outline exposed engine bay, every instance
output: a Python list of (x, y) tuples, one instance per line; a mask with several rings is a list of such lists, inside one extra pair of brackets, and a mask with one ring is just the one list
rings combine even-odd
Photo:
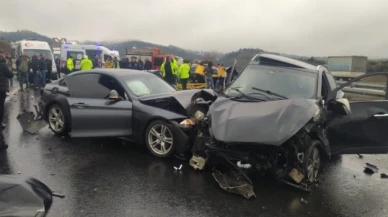
[(192, 149), (192, 157), (189, 165), (198, 170), (211, 169), (214, 178), (225, 191), (241, 195), (247, 198), (255, 196), (252, 184), (248, 174), (258, 172), (272, 175), (276, 180), (309, 192), (316, 181), (321, 163), (321, 157), (330, 153), (325, 131), (323, 116), (319, 107), (313, 100), (299, 100), (289, 99), (266, 102), (252, 102), (248, 103), (238, 102), (222, 97), (216, 97), (203, 92), (193, 96), (191, 105), (187, 109), (189, 116), (196, 124), (197, 136)]

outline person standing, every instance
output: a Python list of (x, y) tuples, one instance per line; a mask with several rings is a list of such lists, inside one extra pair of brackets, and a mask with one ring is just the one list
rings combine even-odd
[(207, 66), (205, 70), (205, 79), (207, 88), (215, 89), (214, 88), (213, 75), (213, 63), (210, 61), (209, 61)]
[(47, 67), (47, 71), (45, 76), (46, 80), (45, 79), (46, 83), (50, 83), (52, 71), (52, 60), (48, 57), (47, 56), (45, 60)]
[(144, 64), (142, 60), (140, 59), (139, 58), (138, 63), (139, 70), (143, 70), (144, 68)]
[(115, 65), (112, 67), (116, 68), (120, 68), (120, 64), (117, 57), (114, 57), (113, 64)]
[(74, 68), (74, 64), (73, 57), (71, 56), (69, 56), (66, 63), (67, 70), (68, 74), (72, 72), (73, 72)]
[(35, 82), (35, 88), (44, 88), (46, 82), (47, 64), (45, 60), (45, 58), (43, 54), (40, 55), (39, 63), (39, 67), (37, 79)]
[(4, 111), (4, 105), (6, 97), (6, 94), (9, 90), (9, 78), (10, 80), (13, 76), (13, 74), (9, 69), (7, 63), (6, 65), (5, 52), (2, 50), (0, 50), (0, 130), (2, 130), (7, 126), (3, 123)]
[(56, 67), (58, 76), (58, 79), (61, 78), (61, 71), (60, 62), (60, 58), (58, 57), (56, 57), (55, 60)]
[(174, 67), (169, 56), (167, 56), (165, 62), (162, 63), (160, 70), (161, 70), (163, 79), (168, 83), (173, 86), (177, 85), (176, 84), (176, 76)]
[(100, 64), (99, 66), (100, 62), (98, 55), (94, 55), (96, 56), (94, 57), (92, 63), (93, 61), (93, 68), (100, 68)]
[(113, 68), (114, 65), (110, 56), (109, 59), (108, 57), (104, 64), (105, 68)]
[(224, 88), (224, 84), (226, 76), (226, 72), (225, 68), (223, 64), (219, 64), (218, 70), (218, 74), (219, 78), (218, 79), (219, 89), (222, 91)]
[(83, 59), (82, 59), (80, 63), (80, 67), (81, 71), (83, 71), (93, 69), (93, 62), (89, 59), (87, 55), (85, 55)]
[(146, 58), (144, 66), (144, 70), (152, 70), (152, 62), (147, 58)]
[[(11, 72), (13, 71), (12, 68), (12, 59), (10, 55), (8, 54), (6, 57), (7, 66), (8, 66)], [(12, 78), (10, 79), (9, 80), (11, 89), (13, 86), (13, 78)]]
[(23, 84), (26, 83), (26, 88), (29, 88), (29, 82), (28, 77), (29, 71), (28, 73), (29, 65), (29, 58), (24, 52), (24, 54), (20, 56), (17, 62), (17, 69), (19, 76), (19, 83), (21, 91), (24, 91)]
[(187, 89), (187, 82), (189, 78), (190, 74), (190, 72), (191, 68), (189, 64), (189, 60), (185, 60), (184, 59), (183, 64), (181, 64), (178, 71), (178, 75), (180, 79), (182, 85), (182, 89), (185, 90)]
[(137, 57), (133, 56), (131, 57), (131, 61), (128, 65), (128, 69), (137, 70), (139, 69), (138, 63), (136, 62), (136, 58)]
[(30, 84), (34, 84), (35, 87), (35, 82), (36, 82), (38, 78), (39, 62), (39, 55), (37, 52), (31, 59), (31, 66), (32, 72), (31, 77), (29, 74), (29, 80)]

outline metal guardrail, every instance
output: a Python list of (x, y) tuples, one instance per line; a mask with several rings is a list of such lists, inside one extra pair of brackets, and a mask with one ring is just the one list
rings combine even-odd
[[(384, 90), (386, 88), (385, 85), (377, 84), (365, 83), (355, 82), (350, 85), (353, 87), (358, 87), (370, 89), (377, 89)], [(337, 84), (341, 85), (347, 83), (344, 81), (337, 81)]]
[(360, 94), (365, 95), (379, 96), (383, 96), (383, 98), (386, 94), (385, 91), (381, 90), (372, 89), (362, 88), (356, 88), (346, 87), (342, 89), (344, 92)]

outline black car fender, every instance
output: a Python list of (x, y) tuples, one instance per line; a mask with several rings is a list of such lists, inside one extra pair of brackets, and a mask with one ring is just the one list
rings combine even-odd
[(45, 98), (46, 104), (43, 112), (44, 114), (45, 119), (47, 120), (47, 116), (48, 110), (53, 104), (57, 104), (61, 106), (65, 111), (65, 112), (69, 114), (65, 114), (65, 115), (69, 115), (69, 120), (71, 120), (71, 116), (70, 107), (69, 103), (66, 97), (62, 95), (58, 94), (54, 94), (48, 93)]

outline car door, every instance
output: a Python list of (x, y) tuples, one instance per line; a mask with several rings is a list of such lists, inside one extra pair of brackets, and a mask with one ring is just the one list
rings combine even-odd
[(327, 135), (331, 146), (332, 154), (379, 154), (388, 152), (388, 135), (387, 131), (388, 123), (388, 103), (386, 91), (387, 85), (387, 73), (379, 73), (367, 74), (354, 79), (339, 87), (334, 90), (331, 95), (331, 100), (335, 100), (338, 92), (342, 90), (344, 94), (342, 97), (348, 99), (350, 106), (351, 114), (347, 115), (334, 115), (329, 118)]
[[(66, 76), (65, 78), (66, 84), (69, 90), (71, 97), (67, 98), (70, 106), (71, 116), (71, 137), (97, 137), (120, 136), (128, 136), (132, 135), (132, 103), (122, 87), (113, 77), (95, 73), (86, 73), (72, 76)], [(122, 98), (118, 101), (109, 99), (109, 94), (111, 90), (116, 90)]]

